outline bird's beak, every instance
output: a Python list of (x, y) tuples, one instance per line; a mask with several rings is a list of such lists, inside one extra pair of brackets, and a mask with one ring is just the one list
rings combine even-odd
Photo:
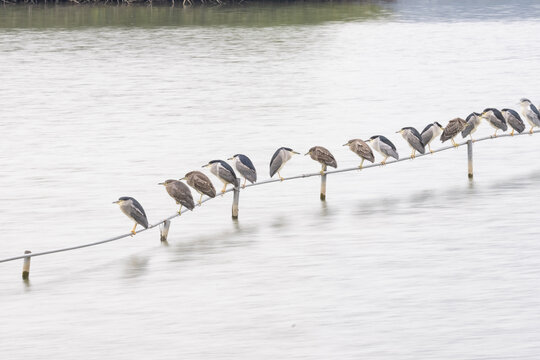
[(299, 152), (293, 151), (291, 152), (294, 154), (301, 154)]
[(187, 178), (185, 177), (181, 178), (178, 180), (185, 180)]
[(112, 204), (117, 204), (121, 201), (119, 200), (115, 201), (113, 201)]
[(306, 154), (303, 155), (306, 156), (310, 153), (308, 151)]
[(201, 167), (204, 168), (210, 165), (211, 164), (206, 164)]
[(228, 160), (233, 160), (235, 158), (232, 157), (230, 158), (226, 159)]
[(397, 133), (401, 133), (401, 130), (397, 131), (395, 132)]
[(160, 183), (157, 184), (159, 185), (164, 185), (164, 183), (162, 182)]
[(346, 146), (350, 144), (347, 143), (345, 144), (341, 145), (343, 146)]

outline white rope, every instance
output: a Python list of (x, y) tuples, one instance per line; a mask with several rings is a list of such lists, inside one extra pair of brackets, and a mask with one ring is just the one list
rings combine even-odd
[[(74, 250), (98, 245), (118, 240), (132, 236), (131, 232), (108, 239), (86, 244), (60, 249), (27, 254), (3, 259), (0, 259), (0, 263), (12, 261), (27, 258), (45, 255)], [(255, 183), (246, 185), (246, 187), (256, 186), (266, 184), (310, 177), (315, 176), (321, 176), (321, 172), (315, 172), (288, 177), (283, 179), (270, 179)], [(154, 228), (168, 220), (172, 220), (180, 215), (177, 213), (154, 224), (150, 224), (148, 229), (142, 229), (136, 233), (140, 233)], [(333, 174), (360, 170), (357, 166), (352, 168), (340, 169), (327, 171), (323, 174)], [(507, 134), (501, 134), (496, 137), (492, 136), (485, 137), (473, 140), (473, 143), (492, 139), (496, 139), (504, 137), (510, 137), (513, 135)], [(411, 159), (409, 157), (404, 157), (398, 160), (387, 161), (385, 165), (388, 165)], [(455, 148), (452, 144), (449, 146), (440, 148), (432, 151), (434, 153)], [(382, 164), (378, 163), (369, 165), (363, 166), (361, 170), (382, 166)], [(515, 134), (512, 136), (530, 135), (530, 132), (524, 132), (520, 134)], [(416, 158), (433, 154), (428, 152), (425, 154), (418, 154)], [(211, 200), (213, 198), (205, 198), (201, 203)], [(467, 144), (470, 140), (460, 143), (459, 146)], [(223, 193), (227, 193), (235, 190), (230, 188)], [(189, 211), (185, 207), (182, 213)], [(532, 133), (539, 133), (540, 130), (537, 130)]]

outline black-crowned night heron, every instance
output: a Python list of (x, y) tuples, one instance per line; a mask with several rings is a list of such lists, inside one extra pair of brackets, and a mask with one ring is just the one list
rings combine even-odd
[(515, 131), (519, 132), (517, 133), (522, 133), (525, 129), (525, 124), (518, 113), (515, 110), (511, 109), (506, 109), (506, 108), (501, 110), (501, 112), (505, 119), (507, 123), (512, 129), (511, 136), (513, 136)]
[(304, 155), (309, 155), (314, 160), (320, 163), (322, 167), (320, 172), (322, 176), (326, 170), (328, 165), (329, 166), (337, 169), (337, 163), (334, 157), (329, 150), (321, 146), (315, 146), (310, 148), (308, 152)]
[(457, 148), (459, 145), (454, 140), (455, 137), (464, 129), (466, 125), (466, 121), (461, 118), (456, 118), (451, 120), (450, 120), (448, 124), (443, 131), (440, 138), (441, 142), (445, 143), (444, 142), (450, 139), (455, 147)]
[(349, 146), (349, 149), (360, 157), (362, 158), (360, 166), (359, 164), (359, 169), (362, 169), (363, 164), (364, 160), (369, 160), (372, 164), (374, 161), (374, 155), (371, 149), (367, 143), (360, 139), (352, 139), (342, 146)]
[(193, 210), (195, 206), (193, 198), (189, 187), (180, 181), (171, 179), (169, 179), (157, 185), (164, 185), (168, 194), (180, 205), (180, 209), (178, 210), (178, 214), (181, 215), (181, 211), (183, 206), (184, 206), (190, 210)]
[(440, 123), (436, 122), (433, 123), (429, 124), (424, 128), (424, 129), (421, 134), (423, 144), (428, 146), (430, 152), (433, 153), (433, 152), (430, 146), (430, 143), (442, 133), (444, 129)]
[(135, 222), (135, 224), (131, 232), (134, 236), (136, 233), (135, 229), (138, 223), (146, 229), (148, 228), (148, 222), (147, 217), (143, 208), (139, 202), (135, 199), (131, 197), (120, 197), (117, 201), (113, 202), (119, 205), (121, 211), (127, 216)]
[(414, 127), (405, 127), (395, 133), (401, 133), (402, 136), (407, 142), (412, 149), (411, 159), (414, 159), (416, 151), (420, 152), (421, 154), (425, 154), (425, 146), (423, 143), (421, 135)]
[(222, 181), (224, 185), (221, 191), (222, 195), (226, 190), (227, 184), (231, 184), (235, 187), (239, 186), (239, 181), (233, 169), (229, 164), (222, 160), (213, 160), (206, 164), (201, 167), (209, 167), (211, 173), (215, 175), (218, 179)]
[(201, 205), (202, 201), (202, 196), (205, 195), (213, 199), (216, 195), (216, 190), (211, 181), (205, 174), (199, 171), (192, 171), (183, 176), (185, 177), (179, 180), (186, 180), (187, 184), (196, 190), (200, 194), (200, 198), (197, 204)]
[(531, 126), (530, 133), (531, 134), (533, 133), (534, 127), (540, 127), (540, 113), (536, 106), (532, 104), (530, 100), (523, 97), (520, 101), (521, 107), (521, 111), (524, 116), (527, 120)]
[(233, 161), (235, 167), (242, 177), (244, 177), (244, 182), (241, 188), (245, 188), (246, 182), (249, 180), (252, 184), (256, 182), (257, 178), (257, 173), (255, 168), (251, 160), (246, 156), (242, 154), (236, 154), (231, 158), (227, 159)]
[(395, 145), (387, 138), (381, 135), (376, 135), (367, 140), (366, 139), (366, 143), (371, 144), (372, 148), (381, 154), (384, 158), (380, 165), (385, 165), (388, 157), (392, 157), (398, 160), (399, 158)]
[(276, 150), (271, 159), (269, 167), (270, 167), (270, 178), (277, 172), (278, 175), (281, 181), (285, 179), (280, 175), (280, 171), (288, 160), (291, 158), (293, 154), (299, 154), (298, 152), (294, 151), (290, 148), (285, 147), (281, 147)]
[(495, 130), (493, 137), (497, 137), (497, 131), (499, 130), (506, 131), (508, 127), (507, 126), (506, 121), (504, 117), (500, 111), (494, 108), (486, 108), (482, 113), (481, 117), (488, 121), (489, 123)]
[(477, 129), (480, 124), (482, 119), (481, 114), (474, 112), (470, 114), (469, 114), (465, 120), (466, 120), (466, 126), (461, 132), (462, 137), (465, 138), (469, 136), (472, 141), (474, 141), (472, 137), (472, 135)]

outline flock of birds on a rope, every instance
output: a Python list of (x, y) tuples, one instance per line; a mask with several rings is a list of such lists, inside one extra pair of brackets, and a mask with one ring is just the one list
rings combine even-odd
[[(453, 139), (461, 133), (463, 138), (469, 137), (473, 141), (472, 135), (478, 128), (482, 119), (486, 120), (495, 130), (493, 137), (497, 136), (497, 130), (506, 131), (509, 125), (512, 129), (511, 136), (516, 131), (521, 134), (525, 129), (525, 124), (518, 112), (511, 109), (498, 110), (494, 108), (487, 108), (481, 113), (472, 112), (465, 120), (459, 117), (449, 121), (446, 127), (437, 122), (427, 125), (421, 133), (412, 127), (405, 127), (398, 131), (412, 149), (411, 159), (415, 158), (416, 150), (424, 155), (426, 145), (432, 154), (430, 143), (439, 136), (442, 143), (450, 139), (455, 147), (459, 146)], [(158, 184), (165, 186), (167, 192), (180, 206), (178, 213), (181, 214), (182, 206), (192, 211), (196, 205), (190, 190), (181, 180), (185, 180), (189, 186), (196, 190), (201, 195), (197, 204), (201, 205), (203, 194), (213, 199), (216, 195), (216, 190), (208, 177), (200, 171), (191, 171), (179, 180), (170, 179)], [(385, 158), (380, 163), (384, 165), (389, 157), (399, 160), (399, 156), (393, 143), (383, 135), (375, 135), (367, 140), (355, 139), (349, 140), (345, 145), (362, 159), (358, 169), (362, 169), (364, 159), (374, 163), (375, 159), (373, 152), (368, 144)], [(119, 204), (121, 211), (136, 223), (130, 233), (136, 235), (135, 230), (138, 224), (148, 229), (148, 222), (146, 214), (140, 203), (132, 197), (121, 197), (113, 203)], [(226, 162), (222, 160), (213, 160), (202, 167), (208, 167), (211, 173), (224, 183), (224, 187), (220, 192), (224, 193), (228, 184), (238, 187), (240, 183), (233, 168)], [(253, 184), (257, 179), (257, 172), (251, 160), (243, 154), (236, 154), (231, 159), (236, 169), (244, 179), (243, 188), (248, 180)], [(280, 171), (293, 154), (300, 154), (288, 147), (280, 147), (273, 155), (270, 162), (270, 178), (277, 174), (283, 182)], [(337, 169), (337, 163), (330, 151), (321, 146), (313, 146), (306, 154), (322, 165), (321, 176), (329, 166)], [(524, 98), (520, 100), (522, 114), (531, 126), (530, 132), (532, 135), (534, 127), (540, 127), (540, 112), (530, 100)]]

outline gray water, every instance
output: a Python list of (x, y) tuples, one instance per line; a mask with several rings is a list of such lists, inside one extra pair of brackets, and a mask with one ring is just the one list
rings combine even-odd
[[(268, 5), (214, 8), (108, 7), (0, 7), (0, 190), (0, 258), (93, 242), (128, 232), (133, 224), (111, 202), (126, 194), (140, 200), (153, 224), (178, 210), (158, 182), (179, 177), (213, 159), (225, 159), (239, 152), (251, 157), (262, 181), (268, 178), (268, 161), (277, 147), (288, 146), (303, 153), (316, 144), (328, 147), (342, 168), (358, 165), (359, 158), (342, 145), (350, 138), (384, 134), (394, 142), (403, 158), (411, 151), (396, 131), (407, 125), (421, 129), (432, 121), (444, 122), (489, 107), (514, 107), (522, 96), (540, 104), (540, 6), (534, 1), (501, 2), (399, 1), (393, 2)], [(540, 190), (539, 134), (481, 142), (474, 146), (474, 182), (467, 179), (466, 147), (393, 165), (329, 176), (326, 202), (320, 202), (318, 177), (248, 188), (241, 193), (239, 222), (230, 221), (231, 193), (213, 200), (172, 222), (168, 246), (161, 246), (157, 229), (93, 248), (33, 258), (29, 283), (21, 281), (22, 260), (0, 264), (0, 350), (2, 359), (44, 358), (64, 359), (537, 359), (540, 352), (540, 248), (538, 224)], [(320, 170), (310, 157), (296, 156), (282, 170), (283, 177)], [(484, 122), (475, 136), (485, 136), (494, 132)]]

